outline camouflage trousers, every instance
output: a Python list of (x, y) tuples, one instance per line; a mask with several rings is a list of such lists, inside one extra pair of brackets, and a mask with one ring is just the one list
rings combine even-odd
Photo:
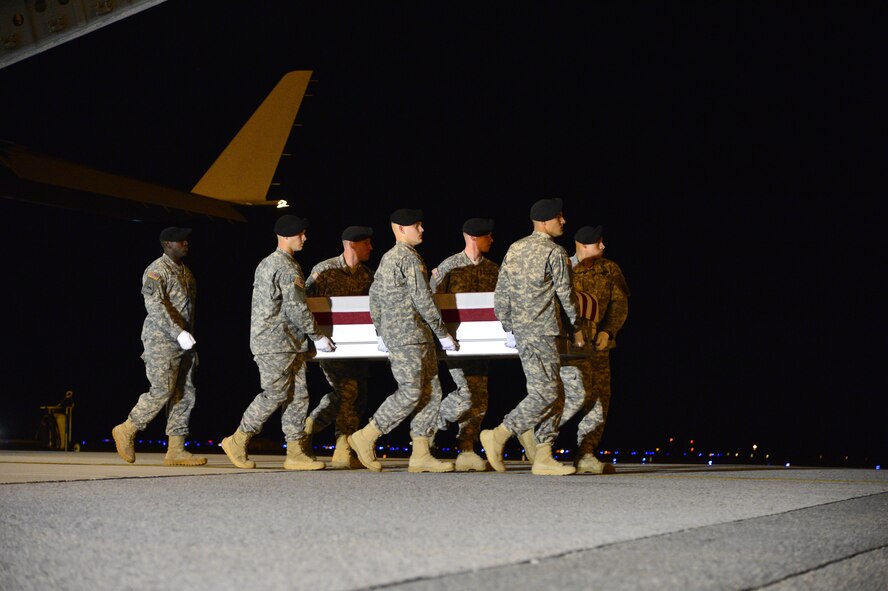
[(583, 413), (578, 427), (577, 440), (578, 449), (582, 453), (590, 453), (596, 451), (604, 430), (611, 396), (611, 380), (609, 358), (609, 351), (594, 352), (590, 358), (571, 360), (564, 363), (560, 369), (565, 391), (565, 405), (561, 420), (562, 424), (568, 421), (579, 412)]
[[(448, 394), (441, 402), (439, 409), (438, 429), (443, 430), (447, 428), (448, 423), (459, 423), (457, 437), (458, 441), (476, 441), (480, 432), (480, 426), (488, 407), (488, 360), (447, 360), (446, 365), (457, 389)], [(440, 381), (436, 379), (436, 387), (440, 389)]]
[(359, 428), (360, 419), (366, 408), (366, 387), (368, 372), (368, 361), (359, 359), (353, 360), (321, 360), (319, 364), (333, 390), (324, 395), (310, 415), (314, 424), (314, 433), (319, 432), (334, 422), (336, 436), (351, 434)]
[(253, 357), (259, 369), (262, 392), (256, 396), (244, 413), (239, 428), (243, 432), (254, 435), (260, 433), (266, 421), (280, 407), (282, 411), (281, 424), (287, 442), (304, 438), (304, 426), (309, 401), (306, 378), (306, 361), (304, 353), (290, 353), (274, 353), (257, 355)]
[(503, 419), (503, 423), (513, 434), (518, 435), (531, 428), (536, 428), (535, 434), (537, 443), (552, 443), (557, 436), (564, 405), (564, 390), (560, 375), (560, 356), (556, 343), (556, 337), (548, 336), (533, 336), (527, 337), (523, 335), (517, 339), (518, 353), (526, 380), (527, 396)]
[(441, 389), (433, 387), (433, 380), (437, 373), (438, 365), (435, 346), (431, 343), (389, 346), (389, 361), (394, 379), (398, 384), (398, 389), (384, 400), (371, 419), (378, 429), (383, 433), (388, 433), (410, 415), (414, 415), (409, 426), (412, 436), (431, 437), (437, 429)]
[(163, 408), (166, 407), (166, 436), (187, 436), (189, 432), (189, 422), (196, 398), (196, 392), (193, 380), (194, 369), (198, 364), (197, 352), (168, 347), (158, 348), (146, 346), (142, 355), (146, 368), (146, 373), (150, 386), (149, 391), (141, 395), (128, 417), (138, 430), (144, 430)]

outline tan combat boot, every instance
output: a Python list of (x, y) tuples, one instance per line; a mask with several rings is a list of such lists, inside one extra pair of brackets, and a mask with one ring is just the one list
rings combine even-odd
[(576, 473), (576, 468), (571, 465), (564, 465), (556, 461), (552, 455), (552, 443), (537, 444), (535, 460), (532, 466), (532, 473), (536, 475), (546, 475), (557, 476), (570, 475)]
[(460, 440), (459, 443), (460, 452), (455, 463), (455, 471), (460, 472), (478, 471), (480, 472), (487, 471), (489, 468), (487, 461), (476, 453), (475, 454), (473, 441), (469, 440)]
[(135, 461), (134, 442), (134, 437), (138, 430), (134, 424), (128, 418), (125, 422), (116, 426), (112, 430), (112, 436), (115, 442), (117, 454), (128, 463), (132, 463)]
[(186, 451), (184, 446), (185, 440), (185, 436), (169, 436), (168, 448), (164, 460), (164, 464), (170, 466), (197, 466), (207, 464), (207, 457), (194, 455)]
[(525, 451), (525, 455), (528, 461), (532, 463), (534, 462), (536, 451), (536, 442), (534, 436), (534, 429), (529, 429), (518, 436), (519, 441), (522, 445)]
[(310, 415), (305, 421), (304, 431), (305, 435), (301, 441), (302, 450), (304, 454), (314, 460), (316, 459), (313, 448), (313, 444), (314, 422)]
[(343, 434), (338, 436), (335, 444), (330, 467), (333, 469), (357, 469), (364, 467), (352, 451), (348, 443), (348, 436)]
[(411, 434), (413, 449), (408, 464), (408, 472), (415, 473), (430, 472), (435, 473), (450, 472), (454, 471), (454, 466), (453, 462), (439, 460), (430, 454), (430, 438), (426, 437), (414, 436)]
[(378, 472), (382, 471), (382, 464), (376, 459), (375, 450), (375, 442), (383, 434), (371, 420), (365, 427), (355, 432), (347, 437), (347, 443), (355, 452), (361, 463), (369, 470)]
[(252, 435), (237, 429), (234, 434), (223, 439), (220, 445), (231, 462), (238, 468), (252, 469), (256, 466), (255, 462), (249, 459), (247, 452), (247, 448)]
[(594, 452), (580, 454), (575, 463), (578, 474), (611, 474), (615, 473), (615, 467), (611, 464), (607, 464), (600, 461), (594, 454)]
[(503, 462), (503, 454), (505, 446), (512, 434), (504, 424), (501, 424), (492, 430), (482, 430), (480, 436), (481, 443), (486, 454), (489, 463), (497, 472), (505, 472), (506, 468)]
[(297, 440), (292, 440), (287, 442), (287, 454), (283, 466), (287, 470), (296, 470), (307, 471), (320, 470), (325, 468), (324, 462), (315, 459), (304, 453), (303, 446), (303, 439)]

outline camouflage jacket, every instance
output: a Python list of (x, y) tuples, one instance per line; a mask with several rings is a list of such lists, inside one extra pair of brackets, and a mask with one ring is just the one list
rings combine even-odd
[(596, 322), (598, 331), (607, 332), (613, 340), (628, 317), (628, 305), (629, 291), (627, 283), (619, 266), (611, 260), (604, 258), (598, 258), (588, 267), (581, 265), (575, 255), (570, 259), (573, 267), (573, 284), (576, 291), (590, 293), (597, 301), (597, 315), (592, 321)]
[(155, 345), (168, 344), (179, 350), (177, 337), (185, 329), (193, 334), (196, 296), (196, 281), (191, 271), (183, 264), (177, 264), (165, 254), (149, 265), (143, 273), (141, 292), (143, 296), (147, 315), (144, 321), (141, 336), (143, 342)]
[(557, 336), (563, 334), (563, 323), (566, 319), (571, 331), (580, 328), (580, 318), (576, 295), (573, 288), (571, 266), (566, 250), (555, 242), (550, 236), (540, 232), (534, 233), (517, 241), (510, 246), (501, 265), (495, 290), (494, 310), (505, 331), (513, 331), (516, 335)]
[(255, 272), (253, 288), (251, 315), (250, 346), (253, 355), (272, 353), (295, 352), (304, 352), (308, 350), (307, 336), (313, 340), (320, 338), (315, 319), (305, 302), (304, 277), (300, 266), (293, 257), (280, 249), (276, 250), (261, 261)]
[(367, 295), (373, 279), (373, 270), (361, 262), (352, 270), (346, 263), (343, 254), (320, 262), (313, 267), (306, 281), (305, 289), (308, 297), (321, 296), (346, 296)]
[(377, 333), (388, 347), (401, 345), (434, 342), (434, 337), (442, 338), (448, 334), (429, 287), (426, 267), (422, 258), (413, 247), (398, 241), (381, 259), (369, 292), (369, 304), (371, 316)]
[(476, 265), (470, 260), (464, 250), (445, 259), (431, 272), (430, 287), (434, 293), (491, 292), (495, 290), (499, 266), (488, 258), (482, 256), (480, 262)]

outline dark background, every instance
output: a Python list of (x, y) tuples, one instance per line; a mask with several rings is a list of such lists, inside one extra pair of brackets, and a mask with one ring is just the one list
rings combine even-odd
[[(1, 138), (78, 163), (189, 191), (283, 74), (296, 68), (315, 71), (276, 179), (295, 214), (311, 219), (306, 249), (297, 256), (304, 270), (340, 251), (339, 232), (349, 224), (370, 224), (377, 229), (372, 266), (391, 245), (387, 217), (397, 207), (419, 207), (425, 211), (426, 241), (419, 249), (430, 267), (462, 248), (460, 225), (469, 216), (496, 218), (492, 259), (499, 262), (510, 243), (530, 232), (529, 206), (540, 197), (562, 196), (568, 226), (560, 243), (573, 253), (572, 234), (582, 225), (603, 223), (608, 256), (622, 266), (632, 292), (629, 318), (612, 356), (614, 400), (602, 448), (624, 450), (675, 449), (746, 454), (755, 443), (775, 461), (872, 465), (886, 456), (884, 355), (884, 187), (884, 20), (880, 11), (819, 9), (798, 5), (743, 3), (557, 3), (341, 3), (292, 7), (291, 3), (188, 2), (172, 0), (0, 71)], [(139, 337), (144, 311), (138, 285), (143, 270), (160, 252), (156, 236), (165, 221), (134, 221), (2, 199), (0, 209), (5, 250), (2, 309), (5, 313), (0, 439), (32, 438), (41, 406), (75, 390), (74, 435), (95, 450), (146, 389)], [(217, 440), (231, 432), (259, 386), (248, 343), (252, 270), (274, 246), (272, 208), (251, 208), (247, 225), (194, 217), (189, 265), (198, 279), (198, 402), (192, 418), (192, 439)], [(491, 366), (491, 408), (484, 426), (494, 426), (522, 396), (523, 377), (516, 359)], [(395, 385), (381, 362), (371, 377), (371, 413)], [(323, 377), (313, 364), (310, 385), (314, 402), (324, 391)], [(283, 440), (274, 414), (262, 436)], [(145, 436), (163, 436), (163, 416), (151, 424)], [(561, 442), (570, 447), (576, 426), (567, 424)], [(408, 440), (402, 427), (388, 441)]]

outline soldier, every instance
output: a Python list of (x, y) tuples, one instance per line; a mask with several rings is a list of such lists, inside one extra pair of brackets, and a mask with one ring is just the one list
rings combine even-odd
[(594, 350), (590, 357), (567, 361), (560, 370), (565, 389), (565, 405), (561, 420), (562, 424), (582, 410), (584, 414), (578, 426), (577, 440), (578, 452), (575, 464), (578, 473), (605, 474), (615, 472), (613, 465), (603, 463), (594, 455), (604, 431), (611, 395), (611, 376), (609, 353), (616, 346), (615, 337), (627, 319), (629, 291), (627, 283), (619, 266), (614, 261), (604, 258), (603, 227), (582, 226), (575, 234), (575, 254), (571, 259), (573, 270), (573, 285), (582, 297), (595, 299), (587, 306), (589, 321), (594, 322), (597, 332), (589, 331), (594, 335)]
[(523, 433), (538, 424), (535, 457), (531, 473), (541, 475), (569, 475), (575, 472), (574, 466), (565, 466), (554, 460), (551, 448), (557, 435), (564, 404), (564, 391), (560, 376), (560, 356), (556, 339), (563, 333), (562, 316), (566, 318), (576, 346), (582, 347), (586, 344), (580, 327), (577, 297), (572, 287), (570, 262), (566, 250), (552, 239), (562, 235), (565, 222), (562, 210), (562, 199), (554, 198), (536, 201), (530, 212), (534, 232), (510, 245), (501, 266), (495, 291), (494, 310), (506, 333), (506, 346), (517, 349), (526, 379), (527, 395), (503, 420), (495, 429), (482, 431), (480, 438), (490, 463), (498, 472), (504, 472), (503, 451), (506, 443), (514, 435)]
[(307, 456), (303, 451), (304, 427), (309, 400), (306, 382), (306, 353), (308, 349), (307, 337), (311, 339), (318, 351), (332, 352), (336, 348), (331, 339), (319, 333), (315, 319), (305, 302), (304, 279), (301, 267), (294, 258), (294, 252), (302, 250), (307, 239), (306, 234), (307, 221), (294, 215), (284, 215), (275, 222), (274, 230), (277, 237), (277, 249), (260, 262), (254, 276), (251, 316), (250, 347), (259, 370), (262, 391), (247, 408), (236, 431), (222, 440), (221, 446), (232, 463), (239, 468), (255, 468), (255, 462), (249, 458), (247, 449), (250, 439), (261, 431), (266, 421), (278, 408), (282, 408), (282, 427), (287, 443), (287, 455), (283, 467), (289, 470), (319, 470), (325, 467), (324, 463)]
[[(449, 423), (457, 422), (459, 426), (457, 439), (460, 452), (455, 463), (455, 471), (486, 471), (488, 467), (487, 461), (474, 451), (474, 442), (478, 437), (481, 423), (488, 407), (488, 361), (484, 359), (448, 359), (445, 361), (456, 388), (442, 400), (439, 410), (439, 429), (446, 429)], [(495, 290), (499, 266), (483, 255), (490, 251), (492, 240), (493, 219), (472, 218), (465, 221), (462, 227), (465, 248), (441, 262), (431, 273), (430, 287), (434, 293), (491, 292)], [(440, 387), (440, 382), (436, 380), (436, 387)]]
[(383, 401), (366, 426), (348, 437), (348, 442), (364, 466), (373, 471), (382, 471), (382, 464), (376, 460), (374, 445), (379, 436), (390, 431), (413, 413), (410, 428), (413, 447), (408, 466), (408, 472), (449, 472), (454, 470), (454, 463), (437, 460), (430, 454), (430, 440), (437, 428), (437, 417), (440, 400), (440, 388), (433, 388), (433, 381), (437, 374), (436, 336), (445, 351), (458, 350), (458, 344), (448, 332), (432, 296), (424, 261), (414, 248), (423, 241), (422, 210), (400, 209), (392, 214), (390, 220), (396, 243), (381, 259), (369, 292), (370, 313), (377, 333), (379, 350), (388, 352), (392, 374), (399, 388)]
[(195, 403), (194, 369), (198, 362), (193, 335), (196, 293), (196, 282), (191, 270), (181, 262), (188, 253), (190, 228), (167, 227), (161, 231), (159, 238), (164, 254), (149, 265), (142, 275), (142, 293), (147, 314), (144, 321), (141, 335), (144, 351), (142, 355), (150, 388), (148, 392), (141, 395), (125, 421), (111, 429), (117, 452), (125, 461), (131, 463), (135, 461), (134, 438), (137, 431), (143, 430), (162, 408), (166, 407), (166, 432), (169, 442), (163, 464), (174, 466), (193, 466), (206, 464), (207, 459), (185, 451), (184, 446), (189, 430), (189, 418)]
[[(335, 469), (361, 468), (361, 464), (351, 452), (346, 438), (359, 427), (359, 419), (366, 405), (366, 385), (368, 373), (368, 361), (364, 359), (330, 360), (321, 360), (319, 364), (333, 390), (324, 396), (306, 420), (306, 451), (310, 456), (312, 435), (319, 432), (335, 421), (336, 440), (331, 465)], [(374, 272), (364, 263), (369, 260), (372, 249), (371, 239), (373, 234), (373, 228), (361, 226), (348, 226), (342, 233), (343, 252), (338, 256), (322, 261), (313, 267), (306, 281), (306, 293), (309, 297), (324, 296), (361, 296), (368, 295)]]

